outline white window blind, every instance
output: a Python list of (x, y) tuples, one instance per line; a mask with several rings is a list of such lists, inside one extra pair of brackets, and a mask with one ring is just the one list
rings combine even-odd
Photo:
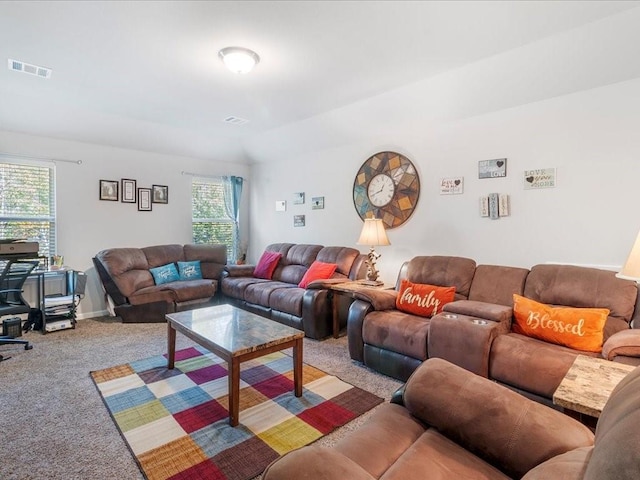
[(192, 181), (192, 225), (193, 243), (200, 244), (226, 244), (228, 256), (232, 252), (235, 238), (233, 221), (227, 215), (224, 201), (224, 189), (221, 179), (194, 177)]
[(56, 254), (56, 242), (55, 175), (54, 166), (31, 165), (12, 163), (0, 163), (0, 239), (25, 239), (39, 242), (39, 255), (49, 257)]

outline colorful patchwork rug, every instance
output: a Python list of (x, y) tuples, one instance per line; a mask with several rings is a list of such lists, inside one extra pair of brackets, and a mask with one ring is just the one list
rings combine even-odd
[(293, 393), (293, 364), (291, 356), (278, 352), (241, 364), (240, 401), (240, 424), (234, 428), (228, 424), (228, 387), (226, 362), (201, 347), (194, 347), (176, 352), (175, 370), (168, 370), (166, 356), (158, 356), (94, 372), (91, 375), (110, 413), (146, 478), (150, 480), (173, 479), (247, 480), (260, 474), (268, 464), (282, 454), (312, 442), (381, 403), (382, 399), (306, 364), (303, 368), (303, 396), (298, 398)]

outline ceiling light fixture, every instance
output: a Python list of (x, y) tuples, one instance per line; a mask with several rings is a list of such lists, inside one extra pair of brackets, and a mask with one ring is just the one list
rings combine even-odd
[(219, 51), (219, 56), (229, 70), (235, 73), (245, 74), (250, 72), (260, 61), (260, 57), (253, 51), (242, 47), (226, 47)]

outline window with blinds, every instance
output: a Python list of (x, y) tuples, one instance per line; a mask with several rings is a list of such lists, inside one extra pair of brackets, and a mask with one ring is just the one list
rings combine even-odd
[(53, 166), (28, 165), (9, 163), (0, 163), (0, 239), (24, 239), (39, 242), (39, 254), (48, 258), (56, 253), (55, 171)]
[(217, 179), (194, 177), (192, 181), (192, 227), (193, 243), (200, 244), (225, 244), (227, 248), (227, 255), (231, 254), (235, 240), (233, 221), (227, 216), (224, 200), (224, 189), (221, 180)]

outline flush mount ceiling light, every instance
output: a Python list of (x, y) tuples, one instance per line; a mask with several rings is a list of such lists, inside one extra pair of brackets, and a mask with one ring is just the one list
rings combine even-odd
[(260, 61), (260, 57), (253, 51), (242, 47), (227, 47), (219, 51), (219, 56), (229, 70), (235, 73), (245, 74), (250, 72)]

